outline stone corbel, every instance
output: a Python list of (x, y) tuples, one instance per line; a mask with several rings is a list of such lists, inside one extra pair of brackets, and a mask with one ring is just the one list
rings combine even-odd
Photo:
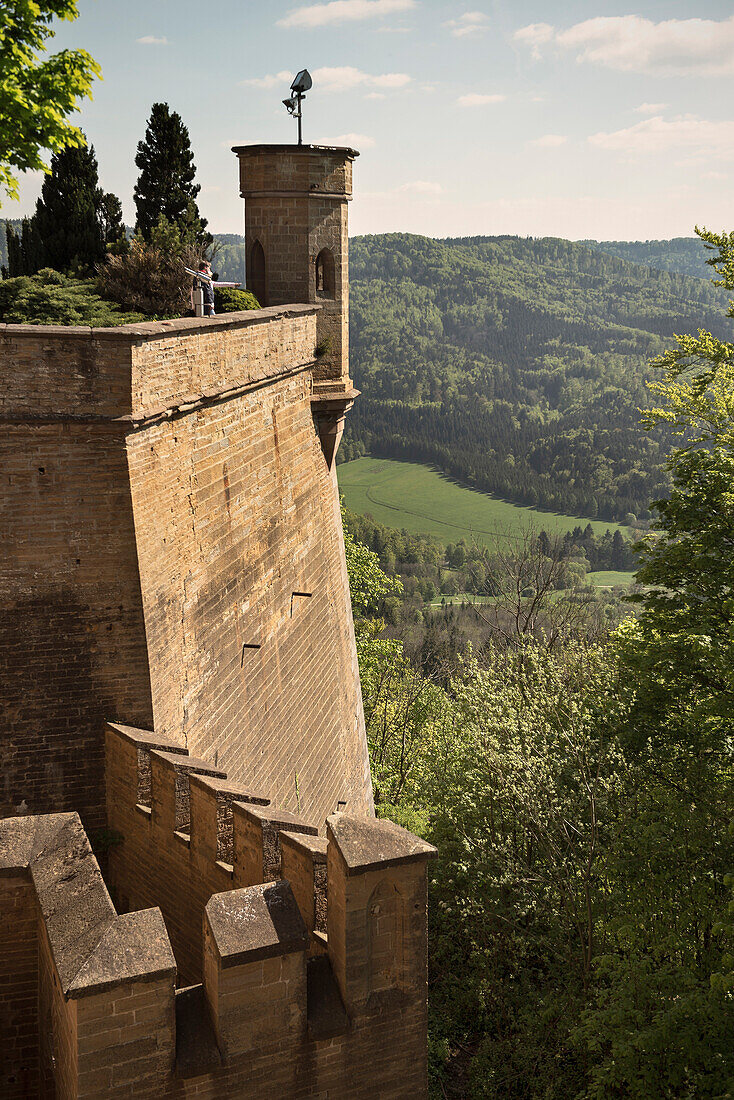
[(332, 392), (328, 391), (316, 394), (311, 399), (312, 413), (316, 429), (319, 435), (322, 449), (329, 470), (333, 469), (337, 451), (343, 433), (346, 417), (360, 391), (353, 389)]

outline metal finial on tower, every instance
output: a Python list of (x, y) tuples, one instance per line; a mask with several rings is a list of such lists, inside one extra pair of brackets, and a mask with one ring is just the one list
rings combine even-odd
[(296, 118), (298, 123), (298, 144), (302, 145), (302, 102), (305, 97), (305, 93), (312, 88), (312, 79), (308, 71), (305, 69), (298, 72), (291, 86), (292, 96), (281, 101), (286, 107), (290, 115)]

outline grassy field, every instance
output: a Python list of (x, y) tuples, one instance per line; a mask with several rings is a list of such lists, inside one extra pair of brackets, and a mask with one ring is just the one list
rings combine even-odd
[[(456, 484), (429, 467), (412, 463), (369, 458), (361, 458), (337, 466), (339, 487), (348, 508), (360, 514), (370, 513), (375, 521), (411, 533), (433, 535), (444, 543), (456, 542), (463, 537), (470, 543), (492, 545), (498, 537), (511, 537), (524, 527), (560, 534), (591, 522), (596, 535), (619, 529), (626, 535), (628, 529), (617, 524), (552, 513), (517, 505)], [(608, 580), (607, 584), (622, 583)]]
[(597, 587), (631, 586), (634, 582), (634, 574), (631, 572), (607, 570), (590, 572), (586, 576), (586, 581)]

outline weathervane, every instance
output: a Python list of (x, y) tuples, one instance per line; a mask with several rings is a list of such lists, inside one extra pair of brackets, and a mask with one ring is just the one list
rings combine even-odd
[(307, 91), (311, 89), (312, 85), (312, 79), (307, 69), (305, 69), (298, 72), (291, 86), (292, 95), (282, 101), (291, 116), (297, 118), (298, 124), (298, 145), (302, 145), (302, 102)]

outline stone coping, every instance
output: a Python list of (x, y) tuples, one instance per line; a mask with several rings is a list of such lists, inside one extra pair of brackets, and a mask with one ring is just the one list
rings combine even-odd
[(279, 836), (281, 846), (288, 846), (306, 854), (311, 857), (314, 863), (326, 863), (327, 855), (327, 838), (305, 833), (298, 833), (286, 830), (281, 830)]
[(249, 788), (236, 783), (226, 778), (221, 778), (217, 775), (211, 775), (193, 772), (189, 778), (192, 785), (198, 786), (216, 795), (226, 796), (235, 801), (240, 800), (244, 802), (266, 806), (270, 805), (270, 798), (262, 793), (253, 791)]
[(316, 313), (323, 307), (318, 303), (296, 303), (286, 305), (265, 307), (257, 310), (240, 311), (213, 317), (193, 317), (144, 322), (136, 322), (120, 326), (93, 328), (84, 326), (31, 325), (0, 324), (0, 337), (15, 338), (52, 338), (106, 340), (134, 343), (208, 331), (219, 331), (253, 326), (282, 318)]
[(371, 870), (426, 860), (438, 856), (436, 848), (391, 821), (378, 819), (366, 820), (340, 813), (327, 817), (327, 834), (330, 841), (334, 841), (343, 858), (348, 874), (356, 874)]
[(234, 811), (250, 820), (250, 822), (263, 828), (269, 827), (313, 834), (314, 836), (318, 834), (318, 828), (296, 814), (270, 806), (266, 807), (233, 802)]
[(188, 749), (156, 734), (152, 731), (143, 730), (116, 723), (107, 723), (108, 727), (113, 730), (124, 739), (142, 748), (157, 749), (168, 752), (188, 755)]
[(231, 151), (237, 154), (244, 153), (250, 153), (257, 155), (268, 153), (276, 155), (303, 155), (315, 153), (322, 154), (344, 153), (353, 158), (361, 154), (354, 147), (302, 144), (256, 144), (237, 145), (231, 147)]
[(175, 976), (176, 966), (160, 908), (119, 916), (116, 912), (77, 812), (0, 820), (0, 874), (30, 874), (63, 994), (71, 998), (97, 993), (123, 982)]
[(151, 762), (154, 760), (161, 763), (171, 769), (178, 771), (189, 771), (222, 779), (226, 779), (226, 773), (216, 768), (207, 761), (188, 755), (156, 749), (151, 749)]
[(213, 895), (206, 907), (206, 915), (222, 968), (228, 968), (267, 958), (306, 950), (310, 939), (290, 885), (286, 880), (273, 883), (262, 884)]

